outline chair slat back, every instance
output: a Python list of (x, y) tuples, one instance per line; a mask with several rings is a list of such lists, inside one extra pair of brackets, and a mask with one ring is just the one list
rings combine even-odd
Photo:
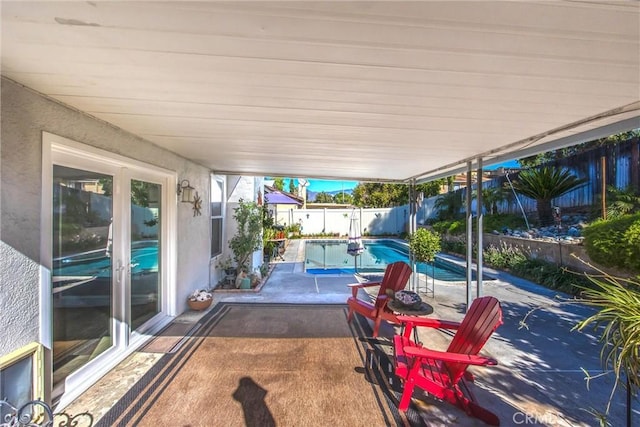
[(394, 292), (404, 289), (412, 272), (410, 267), (405, 261), (398, 261), (388, 265), (381, 283), (378, 295), (374, 307), (379, 308), (384, 305), (385, 300), (380, 298), (380, 296), (387, 296), (387, 290), (391, 290)]
[[(447, 352), (474, 355), (478, 354), (495, 330), (503, 323), (501, 306), (499, 302), (496, 298), (489, 296), (475, 299), (448, 347)], [(468, 365), (457, 363), (447, 363), (446, 365), (452, 380), (455, 384), (464, 373)]]

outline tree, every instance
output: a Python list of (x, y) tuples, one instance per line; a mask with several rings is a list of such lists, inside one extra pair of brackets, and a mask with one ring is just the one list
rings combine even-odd
[(317, 194), (316, 193), (315, 202), (318, 203), (333, 203), (333, 197), (329, 194), (325, 192), (321, 192)]
[[(382, 208), (405, 205), (409, 202), (409, 186), (405, 184), (379, 183), (360, 183), (355, 188), (353, 192), (353, 204), (359, 207), (367, 207)], [(445, 180), (437, 180), (431, 182), (420, 184), (416, 186), (416, 191), (424, 193), (424, 197), (429, 197), (438, 194), (441, 186)]]
[(344, 192), (340, 192), (333, 197), (334, 202), (340, 204), (351, 204), (353, 201), (353, 197), (351, 194)]
[(455, 219), (460, 216), (460, 211), (463, 205), (462, 198), (462, 192), (458, 191), (454, 191), (443, 194), (437, 199), (434, 204), (434, 208), (438, 209), (438, 218), (442, 220)]
[(289, 182), (289, 193), (293, 194), (297, 194), (297, 186), (294, 179), (290, 177)]
[[(482, 190), (482, 203), (485, 211), (489, 214), (498, 214), (498, 204), (504, 201), (509, 200), (511, 194), (502, 187), (498, 186), (493, 187), (484, 187)], [(474, 192), (474, 198), (477, 197), (477, 189)]]
[(233, 217), (236, 221), (237, 229), (236, 233), (229, 242), (229, 248), (233, 251), (235, 260), (237, 264), (237, 273), (240, 274), (243, 270), (248, 271), (250, 259), (253, 253), (261, 248), (262, 243), (261, 232), (262, 234), (263, 212), (255, 202), (246, 202), (240, 198), (238, 207), (235, 208)]
[(555, 160), (572, 156), (589, 150), (598, 147), (623, 142), (635, 137), (640, 137), (640, 129), (637, 129), (617, 134), (595, 140), (556, 150), (553, 150), (517, 160), (524, 167), (532, 167), (539, 166), (545, 163)]
[(440, 179), (416, 185), (416, 192), (422, 192), (425, 198), (435, 196), (439, 194), (442, 187), (446, 183), (446, 179)]
[(276, 177), (275, 179), (274, 177), (274, 182), (273, 187), (278, 190), (280, 191), (284, 191), (284, 178), (280, 177)]
[(559, 197), (575, 189), (587, 181), (584, 177), (581, 179), (572, 174), (569, 170), (561, 168), (544, 167), (539, 169), (533, 169), (525, 170), (520, 172), (517, 179), (513, 181), (513, 187), (515, 191), (529, 198), (536, 200), (536, 206), (538, 214), (538, 218), (541, 224), (552, 224), (554, 220), (552, 210), (552, 199)]

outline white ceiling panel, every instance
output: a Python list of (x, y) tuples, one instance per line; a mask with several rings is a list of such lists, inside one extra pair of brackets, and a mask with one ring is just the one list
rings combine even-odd
[(609, 131), (640, 127), (640, 3), (592, 1), (450, 2), (213, 2), (127, 1), (56, 2), (2, 1), (2, 75), (168, 149), (218, 172), (379, 180), (401, 180), (439, 176), (481, 156), (486, 164), (558, 145), (568, 145), (592, 138), (603, 125)]

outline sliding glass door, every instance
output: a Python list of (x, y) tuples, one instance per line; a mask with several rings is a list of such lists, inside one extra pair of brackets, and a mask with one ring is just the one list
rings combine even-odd
[(163, 223), (165, 219), (167, 179), (162, 174), (139, 167), (134, 168), (68, 153), (53, 152), (52, 159), (52, 278), (51, 283), (54, 398), (60, 395), (77, 380), (91, 375), (95, 367), (108, 362), (127, 351), (133, 337), (139, 337), (167, 313), (166, 294), (166, 276), (163, 272), (165, 237), (167, 230)]
[(161, 200), (161, 185), (134, 179), (130, 183), (131, 189), (130, 206), (131, 208), (129, 242), (131, 254), (130, 258), (129, 275), (131, 326), (134, 331), (158, 314), (161, 310), (161, 280), (160, 269), (161, 237), (160, 233), (162, 217)]
[(113, 262), (110, 246), (110, 232), (112, 228), (113, 198), (112, 192), (114, 176), (93, 171), (53, 165), (53, 246), (52, 250), (53, 348), (54, 383), (58, 384), (74, 371), (86, 364), (114, 345), (112, 318), (114, 307), (113, 295), (114, 291), (112, 278)]

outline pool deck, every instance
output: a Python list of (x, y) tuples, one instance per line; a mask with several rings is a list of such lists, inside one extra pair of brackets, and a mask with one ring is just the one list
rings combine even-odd
[[(497, 414), (505, 425), (572, 426), (593, 426), (598, 424), (588, 411), (592, 408), (604, 410), (613, 385), (612, 374), (591, 380), (588, 390), (583, 369), (595, 376), (602, 372), (599, 359), (600, 347), (595, 337), (587, 333), (571, 332), (574, 325), (595, 311), (582, 305), (564, 302), (556, 297), (558, 293), (514, 276), (487, 268), (486, 272), (496, 279), (483, 283), (484, 295), (493, 295), (501, 301), (504, 323), (486, 344), (482, 353), (498, 359), (498, 367), (472, 369), (477, 378), (473, 389), (480, 403)], [(267, 281), (259, 292), (214, 292), (214, 301), (268, 303), (344, 304), (350, 292), (345, 285), (358, 280), (352, 275), (312, 275), (304, 272), (304, 241), (291, 240), (281, 260), (277, 261)], [(140, 352), (135, 352), (64, 410), (67, 414), (92, 413), (94, 424), (127, 389), (157, 361), (159, 355)], [(466, 284), (436, 281), (434, 297), (423, 295), (423, 300), (434, 306), (434, 313), (428, 317), (459, 320), (463, 317), (466, 298)], [(484, 426), (483, 422), (469, 417), (451, 405), (426, 397), (422, 401), (425, 424), (431, 426)], [(615, 393), (609, 420), (613, 426), (626, 426), (626, 398), (623, 390)], [(420, 339), (434, 349), (445, 349), (450, 336), (440, 330), (420, 330)], [(205, 313), (189, 311), (177, 317), (176, 322), (195, 324)], [(382, 324), (381, 340), (389, 340), (398, 329), (388, 324)], [(637, 397), (632, 400), (634, 426), (640, 422), (640, 403)], [(465, 265), (464, 260), (446, 256), (449, 261)], [(526, 319), (527, 327), (521, 327), (521, 322)]]

